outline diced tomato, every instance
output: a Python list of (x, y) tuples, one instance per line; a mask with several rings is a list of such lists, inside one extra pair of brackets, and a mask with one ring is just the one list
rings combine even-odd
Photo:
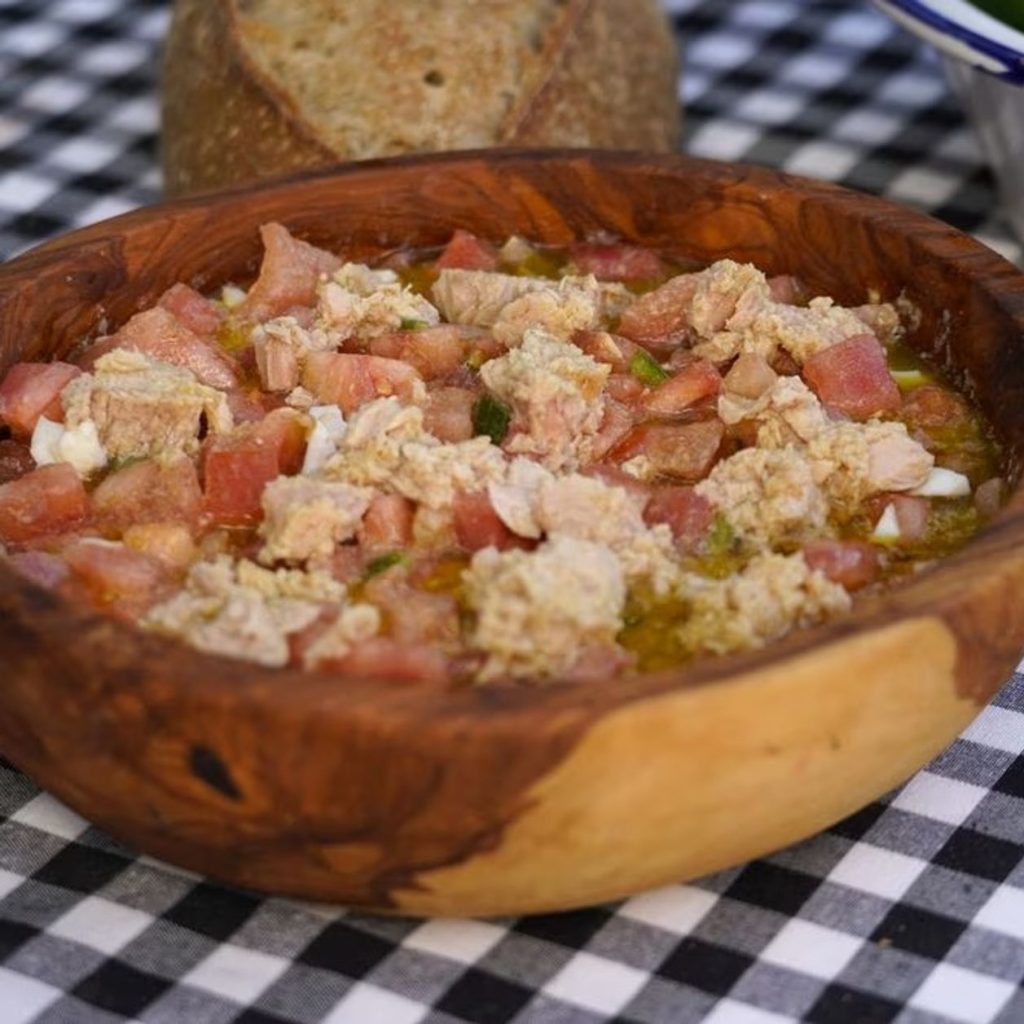
[(339, 405), (345, 413), (354, 412), (362, 405), (378, 397), (394, 395), (406, 400), (413, 399), (416, 382), (422, 380), (416, 370), (401, 361), (373, 356), (330, 352), (314, 352), (307, 357), (302, 376), (302, 384), (315, 394), (320, 401)]
[(968, 404), (956, 393), (939, 385), (925, 385), (911, 391), (903, 400), (900, 417), (910, 430), (920, 430), (927, 433), (937, 428), (943, 428), (960, 425), (969, 421), (971, 414)]
[(496, 270), (499, 264), (498, 254), (494, 247), (471, 233), (462, 229), (457, 229), (435, 264), (438, 269), (457, 269), (491, 271)]
[(632, 374), (624, 373), (611, 373), (606, 381), (604, 392), (610, 398), (628, 406), (636, 404), (646, 392), (644, 385)]
[(648, 525), (667, 524), (680, 548), (687, 551), (694, 550), (707, 533), (714, 517), (714, 511), (710, 503), (690, 487), (680, 486), (663, 486), (655, 489), (644, 511), (644, 520)]
[(574, 334), (572, 340), (574, 344), (597, 361), (610, 364), (613, 374), (627, 374), (632, 360), (640, 347), (626, 338), (601, 331), (580, 330)]
[(613, 400), (605, 398), (602, 420), (599, 429), (592, 439), (589, 448), (589, 456), (592, 462), (603, 458), (630, 432), (634, 422), (633, 414), (623, 405)]
[(263, 396), (261, 392), (254, 392), (242, 389), (233, 389), (225, 392), (228, 405), (231, 411), (234, 423), (238, 424), (262, 420), (267, 411), (263, 403)]
[(634, 428), (613, 451), (612, 456), (618, 463), (642, 454), (648, 458), (658, 473), (677, 478), (685, 482), (694, 483), (704, 478), (720, 456), (725, 435), (724, 425), (717, 418), (690, 423), (670, 424), (652, 423), (642, 424)]
[(26, 444), (10, 439), (0, 439), (0, 484), (6, 483), (22, 476), (34, 469), (36, 464), (29, 448)]
[(89, 514), (89, 499), (82, 483), (74, 469), (69, 464), (59, 463), (38, 468), (17, 479), (0, 486), (0, 540), (15, 543), (65, 533), (84, 522)]
[(571, 248), (571, 260), (575, 268), (582, 274), (592, 274), (600, 280), (611, 281), (647, 281), (659, 278), (664, 270), (661, 260), (652, 250), (620, 243), (592, 243), (578, 243)]
[(269, 411), (263, 419), (251, 427), (245, 427), (257, 441), (270, 447), (275, 452), (280, 473), (292, 476), (302, 468), (306, 445), (306, 429), (302, 417), (293, 409), (285, 407)]
[(30, 438), (40, 416), (46, 415), (52, 421), (63, 422), (64, 416), (59, 395), (67, 383), (82, 373), (81, 368), (62, 362), (44, 363), (17, 363), (10, 368), (0, 384), (0, 418), (11, 430), (16, 438)]
[(186, 284), (178, 283), (166, 290), (156, 304), (167, 310), (182, 324), (202, 339), (213, 340), (223, 318), (222, 312), (217, 305)]
[(236, 431), (231, 435), (214, 437), (206, 447), (203, 460), (204, 510), (214, 522), (226, 525), (248, 525), (262, 519), (261, 497), (266, 484), (281, 474), (294, 474), (301, 466), (305, 442), (301, 421), (291, 409), (281, 409), (267, 415), (264, 420)]
[(204, 511), (214, 522), (225, 525), (249, 525), (262, 519), (261, 497), (265, 486), (279, 475), (278, 458), (272, 448), (250, 436), (242, 438), (216, 439), (204, 453)]
[(87, 539), (73, 542), (62, 551), (62, 555), (72, 573), (85, 588), (96, 603), (101, 605), (126, 604), (125, 610), (136, 613), (143, 611), (161, 595), (168, 582), (167, 571), (161, 563), (148, 555), (120, 545)]
[(417, 370), (424, 379), (432, 380), (448, 376), (462, 366), (467, 356), (470, 337), (474, 334), (457, 325), (441, 325), (417, 330), (407, 330), (379, 336), (370, 340), (368, 350), (373, 355), (406, 362)]
[(873, 335), (866, 334), (854, 336), (830, 346), (809, 357), (804, 363), (803, 376), (824, 404), (847, 415), (854, 420), (863, 421), (876, 414), (897, 412), (901, 406), (900, 392), (887, 366), (884, 350)]
[(761, 396), (777, 380), (777, 374), (763, 356), (750, 352), (743, 352), (735, 361), (724, 378), (724, 387), (726, 391), (744, 398), (755, 399)]
[(412, 586), (402, 571), (383, 572), (369, 580), (364, 589), (365, 599), (379, 607), (384, 614), (389, 634), (395, 640), (406, 645), (429, 644), (451, 645), (457, 643), (459, 636), (459, 622), (457, 602), (451, 594), (430, 592)]
[(373, 637), (359, 644), (344, 658), (331, 663), (321, 664), (320, 668), (339, 672), (352, 676), (379, 679), (385, 682), (410, 683), (442, 683), (448, 679), (448, 666), (445, 656), (434, 647), (425, 644), (409, 645), (388, 637)]
[(877, 547), (865, 542), (822, 539), (810, 542), (803, 547), (804, 559), (810, 568), (820, 570), (831, 580), (839, 584), (849, 591), (856, 591), (874, 582), (880, 573), (881, 565)]
[(465, 493), (460, 491), (455, 497), (453, 511), (455, 532), (459, 544), (471, 553), (491, 545), (499, 550), (524, 546), (522, 538), (517, 537), (498, 516), (486, 492)]
[(647, 412), (659, 416), (671, 416), (686, 410), (695, 403), (705, 398), (717, 395), (721, 388), (722, 378), (712, 363), (701, 358), (690, 363), (668, 380), (657, 386), (643, 398), (641, 404)]
[(661, 350), (673, 348), (687, 338), (689, 331), (691, 304), (698, 285), (696, 275), (681, 275), (671, 279), (657, 289), (642, 296), (624, 311), (619, 321), (618, 332), (625, 337), (650, 350)]
[(217, 388), (229, 388), (237, 385), (237, 376), (234, 362), (214, 343), (201, 338), (165, 309), (158, 306), (135, 315), (115, 334), (89, 350), (86, 354), (92, 364), (98, 358), (97, 351), (102, 345), (105, 351), (119, 347), (142, 352), (154, 359), (190, 370), (201, 382)]
[(39, 586), (51, 590), (55, 589), (67, 579), (70, 571), (65, 561), (57, 555), (43, 551), (26, 551), (10, 555), (7, 560), (8, 564), (20, 574)]
[(296, 238), (281, 224), (272, 222), (261, 226), (260, 233), (265, 249), (258, 277), (237, 311), (238, 315), (253, 320), (260, 321), (288, 312), (291, 307), (312, 305), (316, 298), (316, 290), (321, 274), (330, 274), (341, 267), (342, 261), (332, 254)]
[(187, 456), (182, 455), (170, 462), (148, 459), (131, 464), (110, 474), (97, 486), (92, 495), (92, 506), (97, 525), (106, 533), (117, 536), (133, 524), (176, 521), (192, 529), (197, 525), (202, 505), (202, 493), (194, 465)]
[(457, 387), (437, 387), (430, 392), (424, 414), (424, 428), (432, 435), (445, 442), (457, 442), (467, 440), (474, 436), (472, 412), (477, 396), (473, 391)]
[(357, 540), (367, 552), (382, 551), (399, 551), (408, 547), (412, 541), (413, 502), (401, 495), (387, 494), (377, 494), (373, 498), (357, 530)]
[(182, 522), (147, 522), (129, 526), (123, 533), (122, 540), (127, 547), (151, 556), (171, 570), (183, 571), (188, 568), (195, 558), (197, 551), (190, 528)]

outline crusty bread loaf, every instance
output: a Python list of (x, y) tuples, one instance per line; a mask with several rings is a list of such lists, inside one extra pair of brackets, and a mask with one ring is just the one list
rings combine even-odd
[(167, 191), (192, 192), (346, 160), (411, 152), (509, 145), (592, 146), (664, 150), (676, 147), (680, 123), (675, 42), (655, 0), (177, 0), (164, 60), (162, 148)]

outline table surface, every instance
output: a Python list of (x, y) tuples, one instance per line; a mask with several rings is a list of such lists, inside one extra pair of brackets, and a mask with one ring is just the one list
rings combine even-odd
[[(514, 920), (462, 921), (378, 919), (230, 890), (137, 855), (72, 813), (7, 764), (0, 766), (0, 1024), (115, 1022), (405, 1024), (433, 1022), (580, 1024), (610, 1020), (673, 1024), (766, 1024), (802, 1020), (836, 1024), (1024, 1022), (1024, 677), (1017, 676), (950, 749), (901, 789), (806, 843), (714, 876), (587, 911)], [(997, 215), (992, 180), (934, 61), (910, 38), (858, 0), (668, 0), (688, 53), (682, 89), (688, 110), (687, 149), (702, 156), (753, 161), (841, 182), (929, 210), (1019, 261), (1021, 250)], [(0, 0), (0, 257), (54, 234), (157, 198), (155, 76), (168, 3), (150, 0)]]

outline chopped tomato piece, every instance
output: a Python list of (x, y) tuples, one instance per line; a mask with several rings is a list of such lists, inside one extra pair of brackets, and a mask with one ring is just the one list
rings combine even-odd
[(688, 337), (690, 322), (690, 307), (698, 286), (696, 276), (684, 274), (670, 279), (663, 285), (638, 299), (624, 311), (620, 319), (618, 330), (625, 337), (650, 350), (661, 350), (673, 348)]
[(365, 355), (329, 352), (314, 352), (308, 356), (303, 370), (302, 383), (322, 401), (339, 405), (345, 413), (352, 413), (362, 405), (376, 398), (394, 395), (409, 401), (414, 397), (415, 385), (422, 380), (416, 370), (401, 361)]
[(455, 496), (453, 511), (455, 533), (459, 544), (471, 553), (491, 545), (499, 550), (523, 546), (523, 540), (515, 535), (498, 516), (486, 492), (460, 493)]
[(100, 357), (117, 348), (123, 348), (144, 353), (154, 359), (190, 370), (201, 382), (217, 388), (229, 388), (237, 385), (236, 365), (215, 343), (205, 340), (193, 332), (166, 309), (158, 306), (137, 314), (114, 334), (98, 341), (87, 350), (80, 361), (83, 367), (90, 369)]
[(160, 563), (173, 570), (183, 571), (188, 568), (195, 558), (197, 553), (191, 530), (182, 522), (147, 522), (130, 526), (124, 531), (122, 539), (126, 546), (155, 558)]
[(416, 330), (407, 330), (384, 335), (371, 339), (368, 346), (369, 352), (373, 355), (406, 362), (417, 370), (424, 379), (431, 380), (448, 376), (461, 368), (468, 354), (469, 340), (475, 333), (457, 325), (440, 325)]
[(26, 551), (9, 555), (6, 562), (21, 575), (42, 588), (52, 590), (57, 588), (68, 578), (70, 570), (62, 557), (45, 551)]
[(960, 396), (948, 389), (938, 385), (925, 385), (913, 390), (904, 398), (900, 417), (910, 430), (920, 430), (927, 433), (936, 429), (962, 425), (970, 421), (971, 413), (969, 406)]
[(634, 416), (625, 406), (611, 399), (606, 399), (600, 428), (591, 441), (589, 455), (591, 461), (602, 459), (628, 434), (634, 423)]
[(644, 511), (644, 520), (648, 525), (667, 524), (680, 548), (687, 551), (693, 551), (706, 534), (714, 518), (714, 511), (710, 503), (690, 487), (680, 486), (663, 486), (655, 489)]
[(645, 386), (633, 374), (623, 373), (611, 373), (606, 381), (604, 392), (611, 399), (630, 406), (635, 404), (646, 392)]
[(457, 602), (451, 594), (425, 591), (412, 586), (403, 572), (391, 571), (373, 577), (365, 586), (365, 598), (380, 608), (384, 615), (387, 630), (393, 639), (404, 645), (433, 644), (451, 645), (458, 641), (459, 625)]
[(312, 305), (316, 298), (316, 290), (321, 274), (330, 274), (341, 267), (342, 261), (334, 255), (295, 237), (281, 224), (271, 222), (260, 227), (260, 234), (265, 250), (258, 277), (236, 312), (239, 316), (259, 321), (288, 312), (292, 307)]
[(215, 303), (184, 283), (177, 283), (163, 293), (157, 304), (168, 311), (182, 324), (201, 338), (213, 340), (224, 316)]
[(824, 404), (847, 415), (854, 420), (863, 421), (876, 414), (897, 412), (901, 406), (900, 392), (887, 366), (884, 350), (874, 335), (865, 334), (852, 337), (828, 347), (809, 357), (804, 363), (803, 376)]
[(44, 415), (55, 422), (63, 422), (64, 414), (59, 395), (67, 383), (82, 373), (81, 368), (62, 362), (40, 363), (14, 363), (0, 384), (0, 418), (11, 430), (15, 437), (22, 438), (30, 437), (40, 416)]
[(457, 229), (435, 264), (438, 269), (457, 269), (491, 271), (496, 270), (499, 264), (498, 254), (493, 246), (475, 235), (462, 229)]
[(640, 347), (626, 338), (603, 331), (580, 330), (574, 334), (572, 340), (574, 344), (597, 361), (607, 363), (612, 367), (613, 374), (629, 374), (630, 364)]
[(424, 429), (443, 442), (457, 442), (467, 440), (474, 436), (473, 416), (472, 412), (477, 396), (474, 392), (464, 388), (454, 387), (438, 387), (430, 392), (424, 414)]
[(262, 519), (261, 499), (264, 486), (280, 474), (294, 474), (301, 466), (305, 441), (301, 420), (288, 408), (269, 413), (264, 420), (235, 431), (232, 435), (214, 437), (205, 450), (203, 463), (204, 491), (203, 509), (215, 522), (226, 525), (249, 525)]
[(413, 502), (401, 495), (387, 494), (377, 494), (373, 498), (357, 530), (357, 539), (366, 551), (399, 551), (408, 547), (412, 541)]
[(624, 471), (617, 466), (606, 462), (598, 462), (585, 467), (580, 470), (581, 475), (597, 478), (609, 485), (624, 488), (635, 498), (639, 507), (645, 507), (653, 492), (652, 486)]
[(26, 444), (10, 439), (0, 439), (0, 484), (14, 480), (33, 470), (36, 464), (29, 448)]
[(647, 412), (660, 416), (670, 416), (686, 410), (696, 402), (718, 394), (722, 384), (722, 378), (712, 363), (702, 359), (691, 362), (672, 377), (655, 388), (644, 397), (641, 404)]
[(592, 274), (600, 280), (611, 281), (647, 281), (659, 278), (665, 270), (661, 260), (652, 250), (620, 243), (580, 243), (571, 248), (571, 259), (574, 266), (581, 274)]
[(252, 392), (241, 389), (233, 389), (226, 392), (227, 403), (231, 411), (234, 423), (238, 424), (257, 421), (261, 420), (266, 414), (267, 410), (263, 403), (265, 396), (258, 391)]
[(357, 645), (345, 658), (317, 666), (357, 677), (366, 677), (391, 682), (420, 682), (443, 683), (448, 677), (447, 658), (435, 648), (426, 644), (407, 644), (388, 637), (373, 637)]
[(878, 578), (881, 567), (877, 546), (865, 542), (822, 539), (810, 542), (803, 547), (804, 558), (811, 569), (819, 569), (830, 579), (850, 591), (858, 590), (872, 583)]
[(280, 473), (292, 476), (301, 469), (305, 453), (306, 441), (306, 430), (303, 419), (291, 408), (283, 407), (271, 411), (260, 421), (244, 429), (250, 431), (254, 438), (271, 448), (275, 452)]
[(106, 533), (118, 535), (134, 524), (176, 520), (194, 529), (198, 522), (202, 504), (202, 493), (194, 465), (187, 456), (182, 455), (171, 462), (148, 459), (128, 465), (111, 473), (97, 486), (92, 495), (93, 512), (98, 526)]
[(96, 603), (103, 605), (125, 603), (135, 612), (143, 611), (160, 596), (168, 581), (165, 567), (158, 561), (148, 555), (123, 546), (95, 540), (77, 540), (63, 549), (62, 555), (72, 573), (85, 588)]
[(38, 468), (16, 480), (0, 485), (0, 541), (17, 543), (67, 532), (85, 521), (89, 514), (89, 499), (82, 483), (74, 469), (69, 464), (59, 463)]
[(677, 478), (685, 482), (694, 483), (704, 478), (720, 456), (725, 434), (724, 426), (717, 418), (690, 423), (672, 424), (648, 423), (635, 427), (612, 452), (613, 457), (618, 463), (642, 454), (648, 459), (658, 473)]

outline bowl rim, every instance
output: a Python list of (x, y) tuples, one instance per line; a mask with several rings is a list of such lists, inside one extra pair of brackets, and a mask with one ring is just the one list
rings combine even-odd
[[(921, 248), (940, 263), (950, 258), (942, 249), (954, 237), (966, 257), (960, 269), (967, 279), (982, 283), (993, 303), (1024, 332), (1024, 273), (975, 238), (921, 211), (829, 182), (746, 163), (719, 161), (682, 154), (582, 148), (536, 149), (507, 148), (417, 154), (354, 162), (151, 204), (57, 236), (0, 265), (0, 306), (13, 281), (24, 285), (45, 270), (59, 265), (69, 252), (182, 211), (241, 208), (253, 196), (281, 196), (318, 186), (341, 187), (352, 179), (416, 173), (423, 169), (480, 164), (513, 169), (518, 165), (591, 163), (622, 171), (651, 170), (678, 175), (695, 174), (764, 191), (799, 190), (821, 203), (857, 211), (857, 217), (914, 235)], [(934, 562), (912, 578), (878, 594), (836, 621), (797, 631), (756, 651), (709, 657), (691, 665), (625, 677), (599, 684), (559, 680), (547, 686), (491, 687), (403, 687), (403, 692), (417, 691), (429, 706), (450, 709), (453, 716), (547, 710), (587, 714), (682, 690), (697, 691), (844, 641), (860, 630), (878, 629), (903, 616), (938, 614), (938, 608), (964, 600), (958, 568), (966, 559), (984, 561), (991, 576), (1006, 550), (1008, 536), (1024, 539), (1024, 474), (1003, 507), (959, 552)], [(308, 714), (312, 703), (345, 685), (353, 699), (352, 709), (381, 706), (382, 681), (289, 667), (279, 669), (200, 651), (56, 596), (21, 576), (0, 559), (0, 607), (9, 599), (36, 610), (43, 622), (86, 634), (98, 645), (108, 646), (112, 637), (155, 660), (172, 651), (181, 668), (176, 685), (181, 694), (198, 698), (200, 691), (245, 691), (258, 705), (291, 704), (290, 714)], [(409, 712), (405, 701), (391, 705), (401, 718)], [(280, 702), (276, 695), (286, 686), (294, 701)], [(931, 590), (933, 600), (921, 600)]]
[(1024, 33), (964, 0), (874, 0), (875, 5), (908, 29), (935, 46), (949, 56), (1008, 81), (1024, 85)]

